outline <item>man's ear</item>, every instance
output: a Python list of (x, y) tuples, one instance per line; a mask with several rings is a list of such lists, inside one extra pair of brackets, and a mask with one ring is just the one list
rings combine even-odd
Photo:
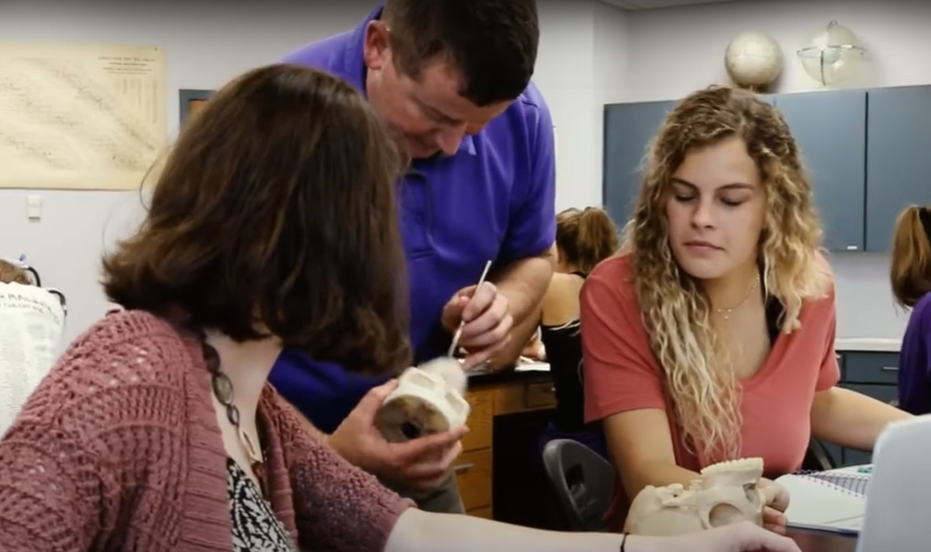
[(371, 21), (366, 28), (366, 33), (363, 45), (363, 59), (368, 69), (377, 71), (383, 69), (389, 63), (391, 54), (390, 43), (390, 32), (387, 26), (381, 21)]

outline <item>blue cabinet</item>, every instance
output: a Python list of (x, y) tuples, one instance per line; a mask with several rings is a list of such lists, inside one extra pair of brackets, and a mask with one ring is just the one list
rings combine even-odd
[(610, 216), (619, 227), (625, 224), (632, 216), (634, 204), (638, 197), (642, 179), (641, 167), (647, 153), (648, 146), (659, 130), (668, 112), (676, 105), (677, 101), (659, 101), (638, 103), (606, 105), (604, 114), (603, 197), (604, 204)]
[(931, 205), (931, 86), (909, 86), (905, 87), (874, 89), (868, 91), (868, 129), (866, 167), (867, 178), (866, 201), (866, 250), (871, 251), (886, 251), (890, 249), (894, 222), (902, 210), (910, 204)]
[[(816, 207), (823, 221), (826, 248), (836, 251), (889, 251), (895, 219), (908, 204), (931, 205), (931, 86), (908, 86), (865, 90), (846, 90), (791, 94), (777, 94), (763, 97), (783, 113), (802, 152), (803, 162), (813, 186)], [(603, 202), (618, 226), (629, 220), (642, 180), (640, 169), (649, 145), (675, 101), (605, 105)]]
[(823, 221), (825, 232), (824, 246), (833, 251), (863, 251), (865, 244), (866, 151), (867, 131), (867, 95), (865, 91), (835, 91), (777, 95), (774, 104), (783, 115), (802, 153), (802, 161), (813, 187), (816, 207)]

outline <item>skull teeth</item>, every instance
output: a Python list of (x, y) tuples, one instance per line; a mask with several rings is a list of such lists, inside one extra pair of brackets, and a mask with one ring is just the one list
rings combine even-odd
[(700, 472), (702, 476), (713, 475), (738, 471), (762, 471), (764, 466), (763, 458), (744, 458), (725, 461), (710, 465), (704, 468)]

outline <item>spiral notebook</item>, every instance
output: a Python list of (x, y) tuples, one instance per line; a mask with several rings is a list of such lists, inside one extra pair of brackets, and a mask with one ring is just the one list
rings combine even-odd
[(866, 509), (866, 495), (868, 485), (871, 479), (870, 466), (856, 466), (826, 471), (805, 471), (778, 477), (775, 481), (786, 488), (790, 497), (789, 506), (785, 513), (790, 527), (794, 527), (844, 533), (859, 534)]

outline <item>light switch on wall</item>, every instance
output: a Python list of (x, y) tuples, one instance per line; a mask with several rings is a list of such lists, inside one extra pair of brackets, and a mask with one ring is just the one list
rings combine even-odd
[(26, 215), (29, 220), (40, 220), (42, 216), (42, 200), (40, 196), (36, 195), (28, 195), (26, 201)]

